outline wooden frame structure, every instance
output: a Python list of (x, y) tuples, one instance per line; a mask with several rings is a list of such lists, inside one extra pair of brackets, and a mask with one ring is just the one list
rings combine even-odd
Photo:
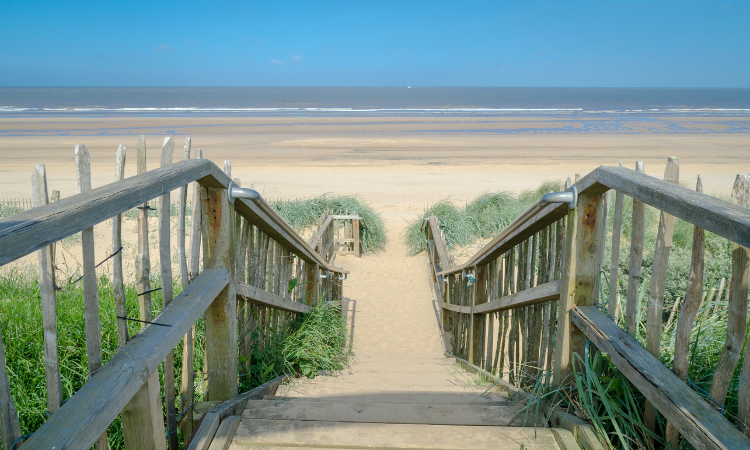
[[(681, 435), (697, 448), (718, 449), (750, 449), (750, 429), (740, 430), (685, 384), (689, 332), (701, 302), (704, 229), (734, 242), (732, 287), (727, 344), (713, 381), (711, 397), (723, 401), (743, 344), (748, 304), (748, 259), (750, 239), (750, 176), (738, 176), (731, 203), (703, 194), (699, 179), (697, 192), (679, 186), (679, 159), (670, 157), (663, 181), (645, 174), (640, 161), (635, 171), (619, 167), (599, 167), (575, 183), (578, 194), (576, 209), (569, 209), (567, 204), (534, 205), (463, 265), (452, 267), (441, 264), (449, 258), (435, 217), (427, 218), (430, 265), (436, 292), (442, 302), (442, 323), (448, 353), (520, 387), (531, 387), (543, 375), (556, 387), (571, 382), (573, 354), (583, 355), (587, 339), (610, 356), (610, 360), (648, 400), (645, 413), (646, 426), (654, 427), (654, 408), (668, 419), (667, 440), (675, 449)], [(619, 237), (622, 227), (622, 207), (625, 195), (633, 199), (631, 273), (627, 299), (627, 327), (633, 332), (643, 244), (643, 205), (650, 205), (661, 212), (652, 274), (647, 325), (648, 336), (646, 348), (613, 322), (614, 300), (600, 298), (599, 280), (606, 238), (607, 192), (617, 191), (614, 222), (618, 245), (612, 256), (613, 265), (619, 264)], [(675, 217), (695, 225), (692, 270), (678, 324), (674, 374), (659, 361), (666, 265)], [(739, 388), (740, 403), (739, 420), (750, 424), (750, 350), (747, 351)]]
[[(186, 138), (182, 161), (172, 164), (174, 141), (167, 137), (162, 148), (161, 167), (147, 172), (145, 140), (142, 136), (137, 144), (138, 175), (124, 179), (125, 149), (122, 145), (116, 155), (116, 182), (91, 190), (89, 158), (85, 146), (75, 146), (81, 193), (48, 204), (44, 166), (38, 164), (33, 175), (36, 207), (0, 220), (0, 266), (34, 252), (39, 252), (40, 285), (44, 315), (49, 419), (23, 443), (5, 371), (0, 369), (0, 431), (4, 448), (37, 448), (106, 449), (106, 427), (122, 412), (126, 448), (177, 448), (176, 408), (186, 415), (180, 426), (186, 439), (192, 435), (193, 390), (196, 376), (193, 365), (195, 322), (205, 316), (205, 375), (207, 386), (204, 400), (223, 401), (238, 395), (239, 356), (250, 357), (254, 334), (262, 346), (273, 330), (283, 330), (293, 322), (297, 314), (307, 313), (323, 294), (332, 301), (340, 301), (345, 270), (332, 266), (284, 221), (263, 199), (228, 201), (227, 192), (231, 177), (197, 151), (197, 158), (190, 159), (190, 138)], [(88, 382), (63, 404), (59, 387), (60, 379), (56, 348), (56, 302), (50, 249), (59, 240), (84, 231), (84, 294), (90, 377)], [(118, 316), (126, 316), (121, 253), (121, 213), (138, 207), (139, 250), (136, 263), (142, 330), (130, 337), (124, 320), (118, 325), (119, 353), (102, 366), (93, 246), (93, 225), (113, 218), (113, 286)], [(178, 254), (183, 291), (173, 299), (171, 289), (163, 292), (164, 306), (154, 318), (151, 313), (148, 243), (148, 202), (158, 198), (160, 263), (164, 285), (172, 285), (169, 207), (171, 191), (179, 191)], [(184, 349), (180, 404), (176, 405), (173, 348), (184, 338)], [(190, 255), (185, 252), (187, 187), (192, 183), (194, 192)], [(166, 434), (162, 410), (157, 367), (165, 361)], [(4, 348), (0, 339), (0, 367), (5, 367)]]

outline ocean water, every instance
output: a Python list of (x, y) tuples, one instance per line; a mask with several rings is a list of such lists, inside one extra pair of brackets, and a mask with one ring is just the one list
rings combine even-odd
[(573, 116), (577, 117), (628, 116), (632, 117), (687, 116), (750, 116), (750, 89), (618, 88), (498, 88), (406, 87), (22, 87), (0, 87), (0, 117), (77, 115), (82, 116), (199, 116), (222, 115), (257, 117), (268, 116), (456, 116)]

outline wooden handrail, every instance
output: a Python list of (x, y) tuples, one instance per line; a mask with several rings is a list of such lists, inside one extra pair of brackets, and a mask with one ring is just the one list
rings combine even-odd
[(743, 246), (750, 247), (750, 209), (672, 183), (626, 168), (602, 166), (594, 170), (594, 180), (586, 180), (589, 186), (583, 185), (584, 178), (579, 181), (582, 185), (579, 191), (584, 193), (614, 189), (651, 206)]
[(237, 297), (250, 303), (265, 306), (284, 311), (299, 313), (308, 313), (312, 311), (312, 307), (308, 305), (290, 300), (275, 294), (268, 292), (257, 287), (240, 282), (236, 282), (237, 286), (236, 293)]
[[(674, 216), (746, 247), (750, 247), (750, 210), (706, 194), (696, 192), (678, 185), (626, 168), (601, 166), (582, 178), (574, 185), (580, 194), (603, 193), (611, 189), (615, 190)], [(457, 273), (477, 265), (485, 264), (553, 222), (565, 216), (569, 210), (566, 204), (551, 204), (540, 210), (534, 205), (528, 209), (484, 247), (462, 265), (437, 273), (440, 276)], [(539, 212), (530, 214), (534, 209)]]
[(175, 189), (196, 180), (203, 185), (214, 187), (226, 187), (229, 179), (214, 164), (207, 160), (189, 160), (179, 162), (167, 167), (160, 168), (94, 189), (89, 192), (76, 195), (4, 218), (0, 219), (0, 265), (4, 265), (82, 230), (86, 229)]
[(561, 284), (561, 280), (555, 280), (510, 295), (499, 298), (477, 305), (474, 309), (474, 314), (488, 314), (515, 308), (538, 304), (559, 299)]
[(750, 440), (653, 356), (637, 341), (620, 328), (608, 317), (593, 306), (576, 306), (571, 310), (572, 322), (602, 351), (608, 353), (611, 361), (679, 431), (687, 440), (697, 448), (736, 450), (750, 448)]
[[(4, 265), (44, 247), (97, 224), (196, 180), (202, 187), (227, 188), (231, 180), (212, 161), (193, 159), (179, 162), (94, 189), (87, 193), (78, 194), (49, 204), (0, 219), (0, 265)], [(330, 265), (321, 257), (263, 200), (255, 202), (239, 198), (235, 205), (237, 211), (254, 225), (285, 246), (307, 262), (320, 264), (325, 269), (339, 273), (349, 273), (344, 270)]]
[(183, 336), (204, 313), (209, 306), (230, 281), (227, 269), (206, 269), (154, 318), (153, 322), (167, 326), (150, 325), (134, 337), (75, 394), (24, 443), (24, 448), (37, 449), (68, 448), (90, 448), (117, 416)]

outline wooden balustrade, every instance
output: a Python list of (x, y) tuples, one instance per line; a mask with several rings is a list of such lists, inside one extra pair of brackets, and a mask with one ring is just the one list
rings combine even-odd
[[(679, 186), (679, 159), (669, 158), (663, 181), (646, 175), (639, 161), (635, 171), (619, 167), (601, 167), (575, 181), (578, 196), (576, 208), (569, 210), (567, 204), (534, 205), (465, 263), (451, 268), (439, 264), (447, 259), (446, 250), (436, 218), (428, 218), (429, 261), (438, 296), (442, 299), (442, 318), (447, 352), (520, 387), (532, 387), (542, 375), (556, 387), (572, 383), (573, 354), (583, 355), (587, 339), (610, 356), (610, 360), (646, 398), (645, 423), (654, 430), (655, 409), (668, 419), (666, 440), (676, 449), (681, 435), (697, 448), (733, 449), (750, 448), (750, 362), (750, 350), (746, 350), (737, 394), (740, 399), (736, 427), (685, 383), (690, 332), (706, 293), (701, 296), (704, 266), (704, 229), (733, 242), (732, 281), (727, 290), (729, 307), (726, 343), (709, 392), (713, 404), (723, 404), (739, 359), (746, 338), (750, 233), (750, 176), (737, 176), (731, 203), (703, 194), (699, 179), (696, 192)], [(659, 361), (664, 327), (663, 306), (672, 231), (676, 217), (696, 226), (687, 295), (677, 322), (674, 374)], [(647, 301), (646, 338), (642, 344), (633, 338), (639, 305), (644, 244), (646, 204), (660, 211), (654, 255)], [(619, 304), (618, 281), (619, 247), (624, 201), (629, 197), (632, 201), (629, 272), (624, 306)], [(616, 190), (613, 224), (615, 249), (611, 250), (610, 295), (602, 297), (601, 274), (606, 238), (607, 191)]]
[[(6, 264), (35, 251), (39, 252), (40, 286), (44, 313), (46, 376), (50, 418), (23, 444), (23, 448), (107, 448), (106, 429), (118, 414), (122, 415), (126, 448), (177, 448), (178, 412), (183, 421), (178, 425), (187, 441), (193, 432), (193, 410), (196, 381), (205, 385), (204, 400), (224, 401), (238, 394), (239, 356), (250, 357), (253, 345), (266, 346), (274, 332), (284, 333), (294, 322), (297, 314), (307, 313), (321, 299), (341, 301), (343, 280), (348, 272), (333, 266), (304, 240), (263, 200), (253, 201), (239, 199), (230, 204), (226, 192), (231, 178), (203, 156), (200, 148), (190, 160), (191, 140), (187, 137), (181, 162), (172, 163), (174, 141), (168, 137), (164, 142), (160, 168), (147, 172), (145, 138), (141, 135), (137, 145), (138, 175), (124, 179), (126, 148), (121, 145), (116, 154), (115, 182), (92, 190), (86, 147), (75, 146), (81, 193), (48, 204), (44, 165), (36, 165), (33, 178), (36, 207), (0, 220), (0, 264)], [(84, 293), (86, 309), (85, 321), (90, 380), (62, 405), (55, 325), (56, 320), (53, 261), (55, 242), (84, 229)], [(118, 353), (103, 366), (101, 359), (93, 226), (112, 218), (113, 287), (118, 319)], [(135, 264), (141, 331), (129, 337), (124, 287), (121, 214), (138, 206), (138, 251)], [(0, 427), (4, 448), (21, 437), (6, 374), (0, 370)], [(149, 201), (160, 198), (158, 226), (161, 288), (152, 286), (149, 246)], [(183, 291), (172, 299), (172, 247), (169, 205), (171, 192), (177, 190), (179, 202), (177, 253)], [(199, 375), (194, 368), (195, 322), (205, 316), (205, 366)], [(185, 245), (188, 184), (193, 183), (193, 207), (189, 262)], [(182, 380), (175, 380), (173, 348), (184, 339)], [(152, 317), (151, 291), (161, 289), (164, 302), (157, 317)], [(157, 366), (164, 362), (165, 425)], [(0, 365), (5, 366), (3, 348), (0, 340)]]

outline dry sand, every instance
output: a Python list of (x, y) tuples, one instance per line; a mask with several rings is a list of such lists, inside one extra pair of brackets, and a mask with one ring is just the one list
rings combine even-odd
[[(50, 189), (58, 189), (64, 198), (77, 192), (73, 144), (86, 144), (92, 155), (93, 187), (109, 183), (114, 178), (114, 155), (118, 144), (125, 144), (129, 150), (125, 176), (135, 175), (135, 143), (139, 134), (147, 135), (150, 168), (157, 168), (163, 136), (172, 134), (176, 141), (175, 159), (180, 159), (183, 135), (192, 135), (193, 149), (202, 148), (205, 156), (221, 166), (226, 158), (232, 161), (233, 174), (247, 186), (252, 185), (268, 199), (316, 196), (324, 193), (360, 195), (385, 217), (390, 235), (387, 253), (358, 259), (349, 257), (338, 260), (352, 272), (344, 287), (354, 316), (354, 347), (358, 356), (386, 360), (392, 354), (440, 356), (442, 347), (424, 258), (408, 258), (400, 236), (406, 221), (420, 215), (426, 205), (447, 197), (462, 203), (485, 191), (518, 191), (536, 186), (543, 180), (573, 177), (575, 173), (585, 174), (599, 165), (616, 165), (621, 158), (626, 167), (633, 167), (637, 159), (644, 160), (647, 173), (661, 177), (667, 156), (681, 157), (681, 180), (691, 185), (700, 172), (707, 191), (729, 192), (736, 174), (750, 172), (749, 133), (727, 133), (726, 119), (689, 119), (694, 134), (668, 134), (664, 120), (656, 124), (636, 122), (615, 125), (604, 123), (603, 134), (580, 132), (580, 127), (591, 123), (570, 120), (449, 117), (431, 118), (374, 117), (360, 118), (70, 118), (0, 118), (0, 198), (31, 197), (30, 175), (35, 162), (46, 162)], [(106, 230), (101, 230), (99, 242), (109, 243)], [(749, 119), (739, 118), (735, 121), (746, 127)]]

